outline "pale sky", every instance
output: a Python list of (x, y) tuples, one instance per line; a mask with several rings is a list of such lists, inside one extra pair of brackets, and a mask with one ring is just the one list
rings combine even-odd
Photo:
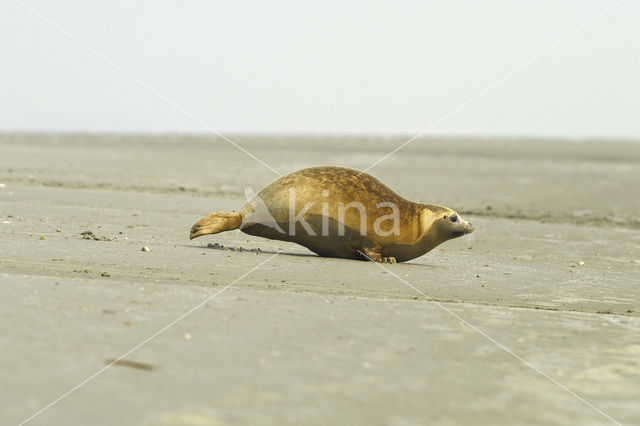
[(223, 133), (384, 134), (414, 134), (440, 122), (425, 135), (538, 136), (640, 139), (640, 1), (627, 0), (452, 115), (447, 115), (613, 4), (617, 0), (513, 1), (269, 1), (239, 2), (140, 0), (132, 1), (0, 0), (0, 131), (79, 131), (208, 133), (206, 127), (22, 6), (22, 1), (207, 124)]

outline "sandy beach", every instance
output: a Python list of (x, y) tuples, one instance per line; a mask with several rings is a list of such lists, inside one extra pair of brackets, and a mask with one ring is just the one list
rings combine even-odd
[[(72, 425), (378, 424), (382, 425), (461, 424), (640, 424), (640, 144), (602, 141), (418, 139), (368, 171), (407, 199), (450, 206), (475, 224), (475, 233), (446, 243), (421, 258), (394, 265), (318, 257), (301, 246), (230, 232), (188, 240), (190, 225), (212, 211), (239, 210), (247, 185), (257, 191), (278, 175), (222, 138), (189, 136), (0, 134), (0, 378), (0, 424)], [(233, 141), (280, 173), (314, 165), (332, 164), (364, 169), (404, 142), (407, 138), (314, 138), (229, 136)], [(71, 390), (69, 394), (36, 416), (30, 417)], [(123, 361), (103, 369), (125, 353)]]

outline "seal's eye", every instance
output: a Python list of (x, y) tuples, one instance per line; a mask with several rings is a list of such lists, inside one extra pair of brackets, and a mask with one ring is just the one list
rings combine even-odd
[(452, 222), (456, 222), (458, 221), (458, 217), (455, 215), (454, 215), (450, 217), (450, 221)]

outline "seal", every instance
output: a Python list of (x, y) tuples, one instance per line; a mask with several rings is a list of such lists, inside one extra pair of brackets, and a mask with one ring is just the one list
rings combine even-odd
[(386, 263), (404, 262), (421, 256), (445, 241), (473, 232), (473, 226), (452, 209), (438, 205), (413, 202), (405, 199), (372, 176), (354, 169), (334, 166), (322, 166), (298, 170), (276, 179), (256, 194), (248, 194), (248, 201), (239, 212), (214, 212), (194, 224), (190, 233), (190, 239), (230, 230), (239, 229), (246, 234), (296, 243), (321, 256), (375, 261)]

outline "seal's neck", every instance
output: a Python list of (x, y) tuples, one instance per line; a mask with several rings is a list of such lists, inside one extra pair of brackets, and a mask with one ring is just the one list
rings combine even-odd
[(437, 246), (450, 239), (445, 237), (436, 229), (431, 229), (423, 235), (423, 237), (420, 242), (420, 246), (423, 254), (429, 252)]
[(452, 238), (452, 236), (443, 229), (440, 228), (438, 221), (442, 216), (440, 215), (449, 210), (443, 207), (432, 205), (428, 205), (428, 207), (423, 210), (421, 215), (422, 237), (419, 242), (420, 250), (426, 253), (442, 243)]

